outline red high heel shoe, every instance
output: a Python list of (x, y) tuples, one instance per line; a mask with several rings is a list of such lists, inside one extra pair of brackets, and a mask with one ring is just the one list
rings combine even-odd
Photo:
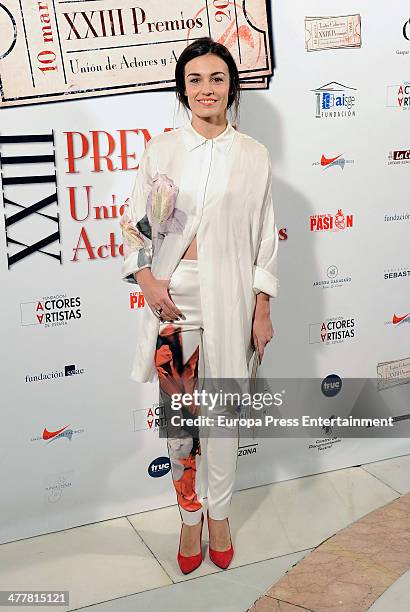
[[(231, 539), (231, 545), (229, 549), (225, 551), (217, 551), (213, 549), (209, 546), (209, 556), (213, 563), (222, 569), (226, 569), (230, 564), (232, 560), (234, 553), (233, 545)], [(209, 510), (207, 510), (208, 530), (209, 534)], [(229, 519), (227, 519), (228, 525), (229, 527)]]
[(201, 532), (200, 534), (201, 550), (198, 554), (189, 556), (185, 556), (180, 553), (182, 531), (183, 525), (181, 528), (179, 546), (177, 558), (181, 571), (185, 574), (189, 573), (196, 569), (202, 562), (202, 531), (204, 518), (204, 514), (202, 512), (201, 521)]

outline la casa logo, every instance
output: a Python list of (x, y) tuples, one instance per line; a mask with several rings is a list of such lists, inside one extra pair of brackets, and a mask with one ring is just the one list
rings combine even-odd
[(348, 229), (353, 227), (353, 214), (344, 214), (342, 209), (338, 209), (337, 213), (335, 214), (328, 213), (315, 215), (310, 215), (310, 231), (338, 231)]

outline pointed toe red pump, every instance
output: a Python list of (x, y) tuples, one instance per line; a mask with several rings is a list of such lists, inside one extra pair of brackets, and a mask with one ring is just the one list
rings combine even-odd
[(181, 541), (183, 525), (182, 524), (181, 528), (178, 553), (177, 558), (178, 563), (181, 570), (185, 575), (191, 572), (201, 565), (203, 559), (202, 556), (202, 531), (204, 518), (204, 514), (202, 512), (201, 521), (201, 527), (200, 540), (201, 550), (198, 554), (189, 556), (185, 556), (180, 553)]
[[(225, 551), (217, 551), (213, 549), (209, 545), (209, 556), (212, 562), (219, 567), (223, 569), (227, 569), (231, 562), (234, 554), (234, 550), (231, 538), (231, 544), (230, 548)], [(208, 530), (209, 533), (209, 510), (207, 510)], [(228, 525), (229, 527), (229, 519), (227, 519)]]

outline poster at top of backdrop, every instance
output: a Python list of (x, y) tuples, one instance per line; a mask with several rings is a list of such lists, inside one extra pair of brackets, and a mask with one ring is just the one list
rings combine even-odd
[(182, 50), (197, 38), (210, 36), (227, 47), (235, 58), (245, 88), (267, 87), (267, 78), (273, 74), (269, 38), (266, 0), (249, 0), (246, 5), (224, 0), (179, 0), (175, 2), (160, 0), (140, 0), (137, 7), (133, 0), (44, 0), (24, 4), (16, 0), (3, 0), (0, 4), (0, 48), (1, 106), (12, 106), (138, 91), (164, 89), (175, 85), (174, 76), (175, 65)]

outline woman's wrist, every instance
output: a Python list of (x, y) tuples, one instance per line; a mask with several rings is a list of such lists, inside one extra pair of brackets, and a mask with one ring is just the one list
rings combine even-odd
[(270, 295), (263, 292), (259, 292), (256, 296), (256, 305), (262, 305), (266, 307), (269, 307), (270, 297)]
[(153, 279), (154, 278), (152, 274), (151, 269), (150, 267), (146, 267), (141, 269), (134, 273), (134, 277), (136, 281), (137, 284), (144, 283)]
[(256, 295), (255, 314), (262, 316), (265, 316), (270, 313), (270, 297), (267, 293), (260, 292)]

